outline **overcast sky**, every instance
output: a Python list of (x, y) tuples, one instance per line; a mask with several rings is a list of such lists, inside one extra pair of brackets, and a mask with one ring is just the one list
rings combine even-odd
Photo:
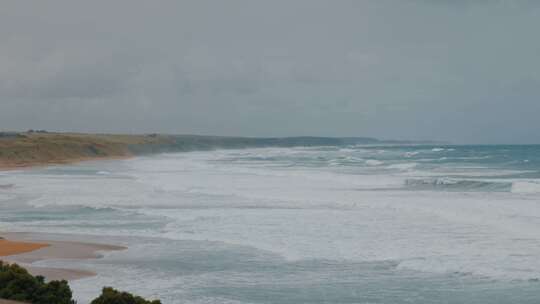
[(154, 132), (257, 136), (321, 135), (328, 136), (369, 136), (391, 139), (436, 139), (462, 143), (540, 143), (540, 8), (539, 1), (481, 0), (394, 0), (289, 0), (97, 1), (38, 1), (2, 0), (0, 6), (0, 129), (25, 130), (30, 128), (90, 132)]

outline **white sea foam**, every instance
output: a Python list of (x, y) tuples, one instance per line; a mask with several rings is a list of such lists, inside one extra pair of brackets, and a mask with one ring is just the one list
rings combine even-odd
[(515, 193), (540, 193), (540, 180), (531, 180), (529, 181), (514, 181), (512, 185), (512, 192)]
[(403, 155), (406, 157), (412, 157), (419, 154), (421, 152), (417, 151), (412, 151), (414, 152), (407, 152)]
[[(172, 154), (118, 161), (116, 169), (97, 163), (93, 172), (108, 171), (111, 175), (73, 173), (51, 174), (41, 171), (7, 175), (2, 182), (18, 184), (8, 194), (23, 197), (33, 206), (48, 206), (47, 210), (62, 210), (51, 215), (34, 212), (28, 216), (28, 221), (2, 222), (1, 228), (50, 231), (71, 233), (155, 237), (177, 240), (207, 240), (239, 245), (270, 252), (290, 261), (313, 259), (363, 262), (392, 260), (398, 262), (398, 269), (432, 272), (460, 272), (500, 279), (531, 279), (540, 277), (540, 254), (537, 248), (540, 225), (539, 181), (503, 178), (499, 176), (522, 171), (497, 169), (475, 165), (455, 167), (419, 168), (418, 163), (404, 163), (403, 152), (387, 151), (384, 156), (394, 153), (398, 159), (389, 161), (373, 159), (373, 151), (319, 151), (312, 149), (279, 149), (231, 150)], [(512, 183), (512, 192), (469, 192), (471, 185), (462, 181), (480, 185), (494, 183)], [(406, 188), (408, 179), (421, 183), (455, 187), (455, 191), (412, 191)], [(339, 156), (355, 165), (334, 167), (327, 165), (328, 160), (339, 160)], [(129, 281), (120, 270), (116, 276), (135, 289), (144, 282)], [(88, 206), (92, 209), (66, 209), (70, 206)], [(0, 206), (8, 197), (0, 192)], [(112, 178), (118, 174), (126, 178)]]
[(392, 169), (405, 170), (409, 170), (414, 168), (419, 164), (415, 163), (402, 163), (398, 164), (393, 164), (388, 166), (387, 168)]
[(367, 160), (366, 159), (365, 163), (370, 166), (378, 166), (384, 164), (384, 162), (382, 161), (371, 159)]

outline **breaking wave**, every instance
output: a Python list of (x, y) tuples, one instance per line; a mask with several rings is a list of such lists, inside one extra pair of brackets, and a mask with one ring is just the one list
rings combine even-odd
[(513, 183), (505, 181), (497, 182), (499, 181), (487, 181), (463, 179), (439, 178), (426, 178), (424, 179), (409, 179), (405, 180), (405, 186), (408, 188), (418, 190), (433, 190), (456, 191), (471, 191), (504, 192), (510, 192), (513, 188)]
[(520, 181), (518, 182), (514, 182), (512, 185), (511, 192), (514, 193), (540, 193), (540, 181)]

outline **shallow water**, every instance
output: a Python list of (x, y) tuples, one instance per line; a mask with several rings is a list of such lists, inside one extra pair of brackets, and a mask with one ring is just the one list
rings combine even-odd
[(539, 303), (540, 296), (540, 146), (351, 146), (345, 147), (278, 148), (212, 151), (162, 155), (119, 161), (92, 162), (0, 174), (0, 184), (14, 184), (11, 188), (0, 189), (0, 230), (88, 234), (86, 238), (99, 241), (119, 241), (130, 246), (127, 251), (110, 253), (100, 260), (39, 262), (45, 265), (69, 265), (98, 271), (100, 275), (71, 283), (81, 304), (95, 296), (102, 285), (112, 285), (148, 296), (160, 297), (164, 303)]

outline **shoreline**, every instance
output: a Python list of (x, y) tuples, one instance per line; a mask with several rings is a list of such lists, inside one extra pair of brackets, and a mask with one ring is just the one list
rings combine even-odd
[(87, 160), (118, 159), (128, 158), (133, 156), (175, 152), (202, 151), (217, 149), (263, 148), (272, 147), (298, 147), (364, 145), (385, 144), (433, 144), (437, 142), (388, 141), (367, 137), (325, 137), (307, 136), (285, 137), (244, 137), (164, 134), (108, 134), (98, 133), (94, 134), (76, 133), (49, 132), (42, 130), (36, 131), (30, 130), (26, 132), (0, 132), (0, 170), (13, 170), (30, 167), (60, 164), (69, 164)]
[(139, 150), (145, 151), (145, 149), (152, 151), (162, 145), (166, 145), (169, 141), (168, 136), (130, 135), (96, 134), (61, 133), (33, 132), (26, 132), (10, 133), (0, 132), (0, 170), (15, 170), (24, 168), (77, 163), (83, 161), (93, 160), (124, 159), (136, 155)]
[[(113, 156), (91, 157), (82, 157), (78, 158), (61, 160), (42, 162), (16, 163), (8, 163), (0, 161), (0, 172), (9, 171), (24, 170), (28, 170), (36, 168), (45, 168), (50, 166), (61, 165), (67, 165), (76, 164), (84, 162), (98, 161), (117, 160), (125, 160), (134, 158), (136, 156), (127, 154), (122, 156)], [(0, 185), (0, 190), (5, 189), (9, 189), (11, 185)]]
[(79, 269), (33, 266), (33, 262), (56, 259), (67, 259), (74, 260), (95, 259), (103, 257), (100, 252), (120, 251), (128, 248), (124, 246), (74, 241), (47, 240), (47, 235), (45, 234), (26, 232), (4, 232), (0, 234), (4, 239), (0, 241), (0, 260), (10, 263), (16, 263), (24, 267), (33, 275), (39, 275), (43, 276), (48, 280), (65, 280), (70, 281), (98, 275), (95, 272)]
[(0, 240), (0, 257), (2, 257), (22, 254), (38, 250), (49, 246), (49, 244), (45, 243), (24, 242), (18, 241), (14, 241), (2, 238)]
[[(84, 236), (68, 236), (69, 241), (47, 239), (47, 233), (31, 232), (0, 232), (0, 261), (19, 264), (26, 269), (33, 275), (42, 275), (48, 280), (65, 280), (70, 281), (95, 276), (96, 272), (80, 269), (45, 267), (31, 265), (35, 262), (56, 259), (95, 259), (103, 257), (99, 252), (124, 250), (128, 247), (115, 245), (84, 242)], [(130, 159), (136, 156), (124, 150), (112, 155), (104, 155), (67, 157), (63, 159), (35, 160), (25, 161), (0, 159), (0, 172), (6, 172), (20, 170), (29, 170), (37, 168), (44, 168), (56, 165), (67, 165), (93, 161), (122, 160)], [(10, 184), (0, 184), (0, 191), (12, 189), (15, 185)]]

